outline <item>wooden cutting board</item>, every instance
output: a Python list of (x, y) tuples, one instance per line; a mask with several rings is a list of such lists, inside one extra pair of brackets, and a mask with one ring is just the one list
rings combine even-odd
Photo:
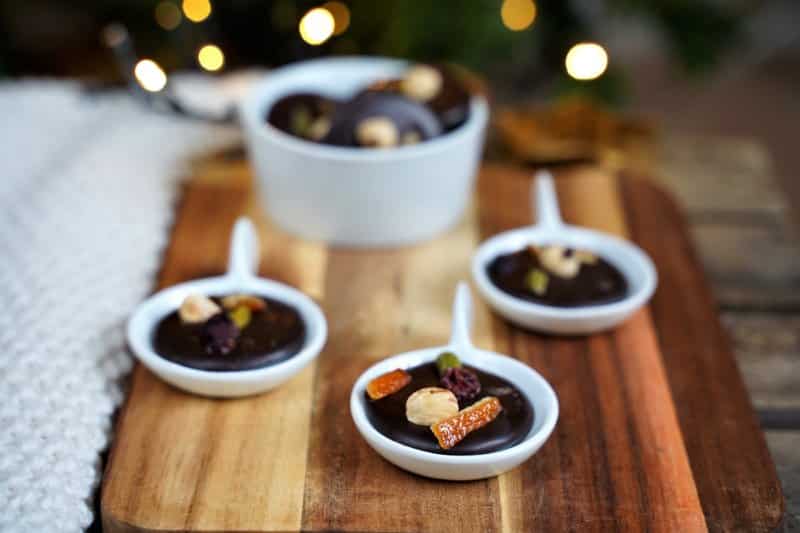
[(258, 221), (263, 243), (262, 274), (296, 286), (320, 301), (329, 322), (329, 340), (317, 363), (274, 392), (247, 399), (213, 400), (188, 395), (166, 385), (141, 366), (134, 370), (129, 397), (121, 413), (102, 488), (102, 519), (106, 532), (201, 531), (517, 532), (522, 531), (772, 531), (781, 525), (784, 506), (777, 476), (678, 209), (663, 192), (644, 180), (615, 176), (587, 167), (560, 173), (557, 186), (566, 220), (632, 238), (650, 253), (659, 270), (660, 284), (652, 304), (613, 332), (584, 338), (555, 338), (522, 331), (497, 318), (476, 298), (476, 345), (516, 356), (541, 372), (558, 392), (562, 411), (555, 432), (539, 453), (521, 467), (491, 480), (458, 483), (433, 481), (403, 472), (379, 457), (359, 436), (349, 416), (348, 399), (353, 381), (371, 363), (398, 352), (444, 343), (449, 336), (450, 304), (457, 280), (467, 279), (470, 254), (481, 240), (501, 230), (530, 223), (529, 173), (509, 167), (484, 166), (473, 206), (458, 226), (441, 237), (421, 245), (389, 250), (357, 250), (328, 247), (289, 236), (261, 215), (245, 163), (228, 163), (207, 166), (187, 185), (159, 280), (159, 287), (224, 271), (230, 229), (236, 216), (247, 213)]

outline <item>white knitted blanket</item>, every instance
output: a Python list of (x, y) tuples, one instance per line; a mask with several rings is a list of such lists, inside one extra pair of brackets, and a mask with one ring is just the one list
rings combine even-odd
[(93, 522), (92, 498), (99, 479), (99, 456), (109, 443), (111, 415), (122, 399), (121, 380), (132, 364), (124, 346), (123, 323), (133, 308), (151, 289), (172, 216), (178, 181), (184, 174), (190, 155), (233, 142), (238, 132), (150, 112), (121, 92), (86, 96), (75, 83), (37, 82), (0, 83), (0, 295), (3, 310), (0, 314), (0, 532), (79, 532)]

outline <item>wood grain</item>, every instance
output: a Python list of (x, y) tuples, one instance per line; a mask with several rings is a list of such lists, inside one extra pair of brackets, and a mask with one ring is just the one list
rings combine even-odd
[[(486, 167), (481, 175), (477, 201), (457, 227), (430, 243), (390, 250), (333, 249), (295, 239), (258, 216), (266, 250), (262, 272), (302, 288), (321, 302), (329, 322), (329, 341), (317, 364), (285, 386), (262, 396), (237, 400), (208, 400), (179, 393), (137, 366), (104, 479), (102, 509), (105, 531), (358, 531), (362, 532), (677, 531), (766, 531), (780, 523), (783, 499), (735, 365), (722, 336), (706, 285), (688, 248), (685, 226), (664, 195), (650, 186), (583, 168), (560, 177), (558, 184), (566, 219), (637, 239), (656, 259), (662, 279), (652, 311), (644, 310), (614, 332), (585, 338), (556, 338), (528, 333), (503, 322), (477, 300), (476, 345), (510, 354), (534, 366), (553, 384), (561, 401), (561, 418), (552, 437), (534, 458), (508, 474), (490, 480), (462, 483), (437, 482), (403, 472), (377, 456), (356, 433), (347, 408), (351, 384), (370, 363), (397, 352), (444, 343), (449, 335), (450, 303), (456, 281), (467, 278), (470, 253), (483, 237), (531, 221), (528, 174), (506, 167)], [(186, 190), (159, 285), (223, 270), (229, 229), (239, 213), (258, 215), (245, 167), (228, 164), (193, 181)], [(665, 217), (666, 223), (654, 223), (651, 212)], [(686, 316), (699, 322), (681, 329)]]

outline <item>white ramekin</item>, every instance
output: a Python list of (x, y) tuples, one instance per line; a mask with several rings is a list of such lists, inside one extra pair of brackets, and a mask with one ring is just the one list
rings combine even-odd
[(240, 105), (240, 113), (251, 160), (254, 165), (263, 202), (269, 215), (287, 230), (302, 237), (350, 246), (387, 246), (407, 244), (429, 238), (449, 228), (458, 221), (470, 199), (483, 146), (484, 132), (488, 117), (488, 106), (484, 97), (474, 96), (471, 102), (469, 119), (457, 129), (440, 137), (416, 145), (387, 149), (364, 149), (323, 145), (296, 138), (269, 125), (265, 120), (268, 109), (279, 98), (291, 92), (311, 91), (334, 97), (346, 98), (376, 79), (396, 77), (408, 66), (405, 61), (382, 58), (343, 57), (311, 60), (273, 70), (257, 83)]

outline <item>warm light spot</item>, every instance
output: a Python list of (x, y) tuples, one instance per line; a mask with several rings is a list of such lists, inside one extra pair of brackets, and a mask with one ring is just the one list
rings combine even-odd
[(509, 29), (513, 31), (520, 31), (526, 29), (533, 23), (536, 16), (536, 7), (533, 0), (504, 0), (501, 9), (501, 17), (504, 25)]
[(350, 23), (350, 11), (348, 7), (341, 2), (336, 1), (332, 1), (324, 4), (322, 8), (330, 12), (334, 20), (334, 26), (333, 35), (339, 35), (345, 32)]
[(318, 45), (323, 43), (333, 34), (335, 23), (333, 16), (327, 9), (321, 8), (314, 8), (304, 15), (299, 24), (299, 31), (302, 38), (306, 43), (313, 45)]
[(182, 5), (182, 9), (185, 16), (191, 21), (197, 23), (201, 22), (210, 16), (212, 8), (209, 0), (183, 0)]
[(206, 44), (198, 52), (197, 58), (199, 63), (202, 68), (208, 71), (218, 71), (224, 64), (224, 55), (222, 51), (218, 46), (211, 44)]
[(572, 77), (579, 80), (589, 80), (596, 79), (604, 73), (608, 64), (608, 56), (604, 48), (598, 44), (594, 43), (578, 43), (571, 48), (567, 54), (565, 60), (565, 66), (568, 74)]
[(134, 75), (141, 86), (146, 90), (152, 92), (157, 92), (162, 90), (166, 85), (167, 81), (167, 77), (165, 73), (157, 63), (149, 59), (143, 59), (138, 62), (134, 69)]
[(155, 20), (159, 26), (166, 30), (173, 30), (181, 23), (181, 12), (177, 5), (170, 1), (166, 0), (157, 4), (155, 11)]

